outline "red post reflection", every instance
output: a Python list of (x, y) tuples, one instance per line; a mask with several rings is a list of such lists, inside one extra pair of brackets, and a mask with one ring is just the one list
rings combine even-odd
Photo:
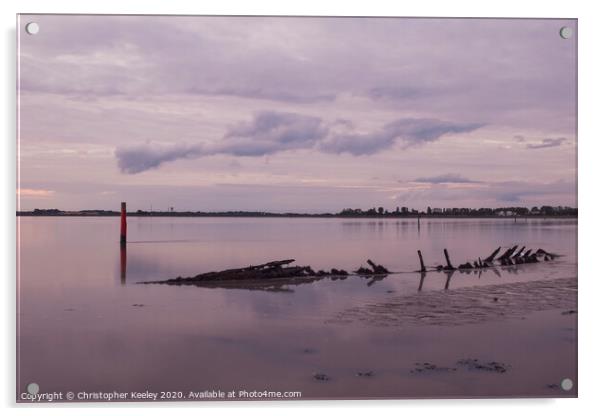
[(127, 245), (125, 244), (121, 244), (120, 249), (120, 269), (121, 285), (125, 285), (126, 281), (127, 259)]

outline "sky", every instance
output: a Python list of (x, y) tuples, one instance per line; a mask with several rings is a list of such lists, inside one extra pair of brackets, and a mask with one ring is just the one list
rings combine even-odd
[[(344, 208), (407, 207), (422, 210), (431, 207), (577, 206), (576, 116), (576, 20), (237, 17), (22, 15), (19, 22), (18, 77), (19, 131), (17, 209), (56, 208), (65, 210), (98, 209), (118, 210), (121, 201), (128, 202), (128, 209), (192, 211), (254, 210), (276, 212), (338, 212)], [(558, 35), (563, 25), (572, 28), (575, 35), (567, 40)], [(26, 23), (39, 23), (39, 34), (25, 34)]]

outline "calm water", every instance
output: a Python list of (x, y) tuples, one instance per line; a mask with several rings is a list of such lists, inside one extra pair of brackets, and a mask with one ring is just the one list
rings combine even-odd
[[(119, 250), (119, 218), (20, 218), (18, 390), (23, 392), (27, 383), (38, 382), (41, 391), (159, 391), (250, 390), (301, 391), (304, 397), (390, 397), (514, 395), (559, 395), (545, 385), (576, 374), (574, 316), (559, 318), (557, 311), (533, 314), (533, 319), (485, 325), (432, 328), (408, 327), (392, 329), (376, 328), (365, 325), (334, 325), (326, 322), (331, 316), (353, 306), (417, 292), (419, 282), (417, 249), (421, 249), (428, 266), (444, 263), (443, 249), (448, 248), (453, 264), (488, 256), (496, 247), (520, 244), (564, 255), (552, 264), (522, 265), (514, 269), (471, 274), (455, 273), (448, 288), (576, 276), (577, 220), (551, 220), (464, 219), (422, 220), (419, 228), (415, 220), (244, 218), (129, 218), (127, 253)], [(287, 292), (275, 292), (136, 284), (142, 281), (157, 280), (290, 258), (316, 269), (342, 268), (353, 271), (369, 258), (397, 273), (378, 281), (353, 276), (344, 281), (327, 280), (289, 287)], [(507, 362), (516, 369), (505, 374), (456, 374), (419, 378), (409, 373), (415, 361), (450, 363), (465, 356)], [(428, 273), (422, 291), (443, 290), (447, 279), (443, 273)], [(311, 376), (315, 373), (326, 373), (331, 380), (322, 383)], [(373, 371), (374, 377), (356, 377), (357, 371)], [(536, 357), (524, 355), (524, 351), (537, 351)]]

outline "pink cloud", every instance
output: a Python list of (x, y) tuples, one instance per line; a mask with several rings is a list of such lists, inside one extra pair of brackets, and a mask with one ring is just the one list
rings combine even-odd
[(50, 197), (56, 192), (52, 190), (40, 189), (18, 188), (17, 189), (17, 195), (21, 197), (40, 198), (45, 198)]

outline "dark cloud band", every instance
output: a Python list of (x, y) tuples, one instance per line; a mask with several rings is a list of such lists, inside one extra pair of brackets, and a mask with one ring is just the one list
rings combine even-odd
[(454, 184), (469, 183), (481, 183), (478, 181), (471, 180), (458, 174), (450, 173), (431, 177), (423, 177), (415, 179), (414, 182), (422, 183), (437, 184), (441, 184), (450, 183)]
[(330, 125), (320, 118), (292, 113), (276, 112), (262, 112), (255, 115), (252, 121), (236, 125), (230, 128), (218, 143), (211, 145), (197, 144), (193, 145), (179, 144), (161, 146), (149, 143), (130, 147), (119, 147), (115, 153), (120, 170), (125, 173), (133, 174), (156, 168), (164, 163), (181, 159), (196, 158), (218, 154), (237, 156), (264, 156), (297, 149), (315, 149), (322, 152), (339, 154), (346, 153), (357, 156), (373, 154), (391, 148), (398, 142), (405, 148), (435, 141), (447, 134), (467, 133), (482, 127), (480, 123), (454, 123), (435, 119), (405, 118), (399, 119), (387, 124), (377, 132), (361, 134), (357, 133), (339, 134), (334, 132), (334, 126), (339, 125), (340, 121)]
[(556, 147), (560, 146), (568, 140), (565, 138), (546, 138), (541, 141), (541, 143), (535, 144), (527, 144), (526, 148), (531, 149), (540, 149), (545, 148)]

